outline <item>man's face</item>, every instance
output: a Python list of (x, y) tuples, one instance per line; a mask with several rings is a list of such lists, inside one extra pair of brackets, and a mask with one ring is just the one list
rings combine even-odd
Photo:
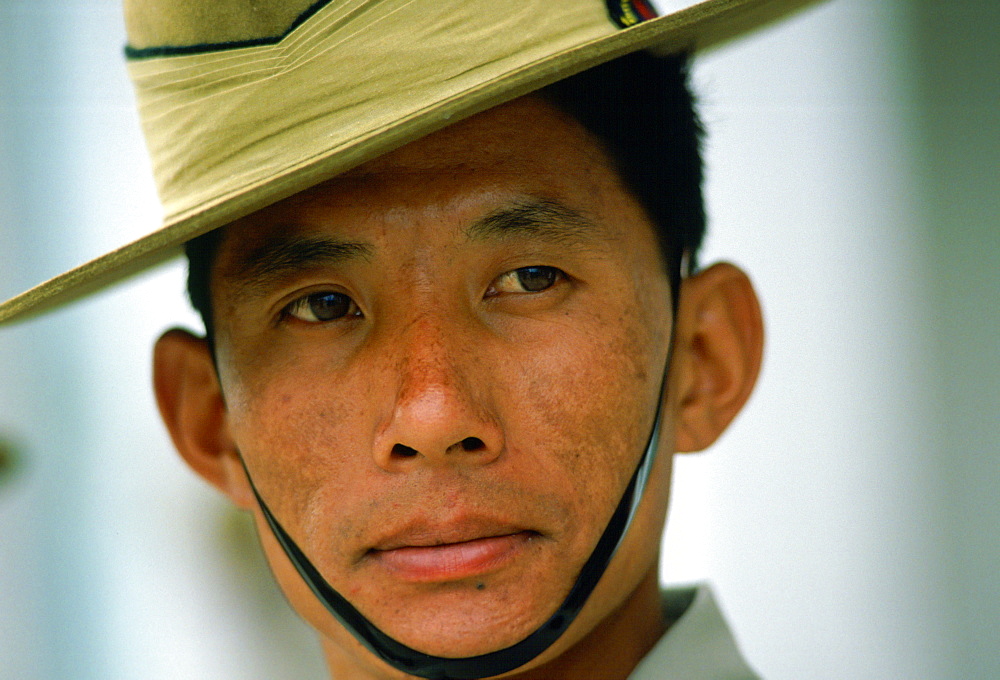
[[(562, 602), (607, 524), (638, 462), (653, 423), (670, 336), (669, 288), (651, 224), (584, 129), (539, 99), (526, 98), (475, 117), (234, 223), (225, 233), (212, 274), (218, 365), (225, 402), (225, 428), (271, 510), (329, 582), (379, 628), (419, 651), (444, 656), (472, 656), (516, 643), (544, 622)], [(661, 455), (638, 521), (582, 616), (584, 629), (623, 604), (655, 567), (669, 475), (669, 456)], [(264, 543), (275, 572), (295, 605), (331, 640), (345, 635), (308, 593), (265, 528)], [(672, 446), (668, 421), (662, 449)]]

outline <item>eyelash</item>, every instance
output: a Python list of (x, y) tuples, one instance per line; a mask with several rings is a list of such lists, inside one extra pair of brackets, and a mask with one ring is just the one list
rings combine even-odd
[[(293, 319), (303, 323), (316, 325), (338, 321), (348, 318), (358, 318), (364, 316), (355, 301), (344, 293), (326, 290), (308, 294), (295, 299), (281, 310), (280, 316), (281, 320)], [(513, 295), (529, 295), (543, 293), (566, 279), (566, 274), (557, 268), (548, 266), (536, 265), (509, 270), (497, 277), (492, 281), (484, 294), (484, 298), (491, 298), (506, 294)], [(532, 290), (532, 285), (540, 282), (525, 283), (527, 277), (541, 277), (541, 287)], [(499, 287), (512, 283), (520, 287), (521, 291), (500, 290)], [(334, 309), (334, 314), (328, 318), (321, 318), (331, 307)], [(327, 310), (321, 310), (314, 306), (322, 303), (327, 305)], [(302, 318), (307, 313), (312, 319)]]

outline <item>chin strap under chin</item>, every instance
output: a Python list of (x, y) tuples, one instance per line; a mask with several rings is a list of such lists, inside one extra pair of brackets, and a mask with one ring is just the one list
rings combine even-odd
[[(672, 322), (666, 365), (664, 369), (654, 422), (645, 449), (629, 482), (608, 524), (566, 598), (552, 616), (540, 627), (518, 643), (503, 649), (476, 656), (457, 658), (438, 657), (417, 651), (387, 635), (373, 624), (327, 582), (273, 515), (255, 486), (243, 460), (248, 479), (264, 516), (280, 545), (307, 585), (333, 616), (359, 641), (373, 653), (395, 668), (409, 674), (432, 680), (472, 680), (500, 675), (525, 665), (546, 650), (563, 634), (579, 613), (599, 581), (622, 542), (637, 512), (656, 456), (661, 422), (661, 412), (673, 347), (674, 327)], [(678, 292), (673, 291), (673, 306), (676, 313)], [(686, 273), (686, 255), (681, 266), (682, 278)]]

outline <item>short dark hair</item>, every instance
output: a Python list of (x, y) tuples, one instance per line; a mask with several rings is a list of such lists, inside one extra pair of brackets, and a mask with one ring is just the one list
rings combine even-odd
[(599, 142), (625, 186), (645, 210), (657, 233), (661, 253), (675, 297), (679, 289), (681, 258), (687, 252), (692, 267), (704, 237), (706, 222), (702, 191), (703, 167), (701, 152), (703, 133), (690, 86), (687, 54), (656, 56), (646, 52), (635, 52), (597, 66), (544, 88), (539, 94), (582, 124)]
[[(661, 252), (676, 302), (680, 281), (680, 266), (683, 255), (687, 252), (692, 267), (704, 236), (706, 222), (702, 192), (703, 169), (701, 155), (702, 127), (698, 118), (689, 82), (687, 55), (654, 56), (645, 52), (635, 52), (592, 68), (542, 89), (538, 94), (583, 125), (598, 140), (626, 187), (644, 208), (656, 229)], [(210, 274), (222, 231), (217, 229), (189, 241), (184, 248), (189, 261), (188, 294), (192, 305), (201, 315), (209, 339), (213, 334), (210, 288)]]
[(188, 260), (188, 269), (187, 286), (188, 296), (192, 306), (201, 315), (207, 339), (213, 339), (214, 335), (210, 285), (210, 275), (223, 231), (221, 228), (212, 230), (190, 240), (185, 243), (185, 253)]

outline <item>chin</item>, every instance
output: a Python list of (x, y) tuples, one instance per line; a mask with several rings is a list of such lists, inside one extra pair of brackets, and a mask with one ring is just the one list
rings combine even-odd
[(476, 656), (500, 650), (518, 643), (542, 626), (558, 609), (569, 590), (569, 584), (559, 587), (539, 588), (536, 580), (534, 588), (523, 583), (497, 584), (484, 580), (440, 585), (414, 596), (396, 598), (395, 604), (389, 599), (366, 611), (359, 607), (377, 627), (400, 642), (423, 653), (449, 658)]

